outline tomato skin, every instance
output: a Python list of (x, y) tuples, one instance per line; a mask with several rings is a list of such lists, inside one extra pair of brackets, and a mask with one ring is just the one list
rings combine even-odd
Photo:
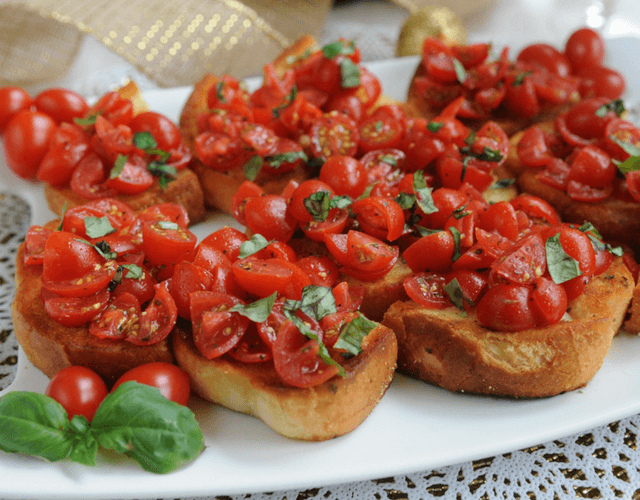
[(565, 55), (549, 44), (543, 43), (535, 43), (524, 48), (517, 57), (517, 62), (523, 62), (543, 67), (550, 72), (563, 77), (569, 75), (571, 70), (570, 64)]
[(183, 260), (189, 256), (196, 246), (197, 240), (196, 236), (188, 230), (177, 225), (168, 227), (161, 222), (148, 222), (143, 225), (143, 239), (142, 248), (152, 267), (153, 266), (172, 266)]
[(443, 309), (453, 305), (448, 295), (444, 289), (446, 282), (445, 276), (437, 273), (421, 272), (404, 279), (403, 286), (408, 296), (417, 303), (423, 306), (435, 309)]
[(606, 125), (617, 116), (611, 111), (603, 116), (596, 115), (597, 110), (608, 103), (609, 99), (602, 97), (593, 97), (584, 100), (573, 106), (565, 115), (565, 122), (566, 126), (570, 132), (584, 139), (602, 138)]
[(41, 295), (44, 305), (45, 310), (50, 317), (55, 321), (65, 326), (72, 327), (79, 327), (87, 324), (100, 314), (107, 305), (109, 300), (109, 293), (105, 287), (92, 295), (80, 297), (70, 297), (60, 296), (48, 291), (43, 287)]
[(5, 127), (14, 115), (21, 111), (29, 109), (33, 102), (31, 97), (23, 88), (12, 86), (8, 86), (4, 87), (0, 87), (0, 136), (3, 132)]
[(606, 152), (595, 146), (590, 145), (581, 149), (575, 157), (571, 165), (571, 171), (569, 174), (569, 180), (576, 180), (595, 188), (604, 188), (611, 184), (615, 177), (618, 169)]
[(82, 95), (69, 89), (59, 88), (49, 88), (36, 95), (34, 99), (34, 104), (37, 110), (42, 112), (48, 115), (55, 120), (58, 124), (63, 122), (72, 123), (74, 119), (83, 117), (89, 109), (89, 105)]
[(602, 64), (605, 56), (605, 44), (603, 38), (596, 30), (586, 27), (577, 30), (571, 34), (565, 45), (565, 54), (570, 63), (574, 73), (585, 67), (598, 66)]
[(134, 116), (129, 125), (129, 126), (134, 133), (139, 132), (149, 132), (157, 142), (158, 148), (167, 151), (178, 147), (181, 142), (180, 132), (177, 126), (167, 117), (159, 113), (151, 111), (147, 111)]
[(503, 331), (518, 331), (535, 327), (536, 323), (536, 318), (530, 306), (531, 294), (531, 288), (527, 286), (499, 283), (493, 287), (489, 288), (479, 303), (477, 309), (477, 318), (481, 325), (492, 330)]
[(329, 158), (336, 155), (349, 156), (355, 156), (357, 152), (359, 140), (359, 135), (357, 126), (354, 120), (343, 114), (336, 111), (332, 111), (324, 115), (315, 121), (310, 130), (311, 146), (311, 151), (314, 157), (319, 158)]
[(398, 239), (402, 234), (404, 230), (404, 213), (401, 207), (395, 200), (380, 196), (370, 196), (354, 202), (351, 208), (357, 219), (363, 232), (367, 233), (380, 239), (391, 241)]
[(158, 388), (161, 394), (168, 399), (184, 406), (187, 405), (190, 395), (190, 384), (188, 374), (178, 366), (169, 363), (161, 362), (152, 362), (137, 366), (124, 373), (115, 383), (111, 390), (112, 393), (122, 384), (129, 381), (134, 381), (143, 384)]
[(289, 205), (288, 211), (296, 220), (302, 223), (307, 223), (314, 220), (312, 215), (307, 209), (305, 205), (305, 200), (315, 193), (324, 192), (330, 195), (334, 194), (333, 188), (328, 184), (318, 179), (310, 179), (302, 182), (293, 192)]
[(41, 161), (49, 148), (50, 140), (56, 128), (56, 122), (47, 115), (37, 111), (23, 110), (14, 115), (4, 128), (3, 138), (5, 157), (8, 166), (17, 176), (27, 179), (35, 176)]
[(580, 94), (583, 98), (598, 97), (605, 97), (609, 99), (617, 99), (622, 96), (626, 88), (626, 82), (622, 74), (615, 70), (604, 66), (583, 67), (577, 75), (581, 80), (579, 87)]
[(568, 303), (567, 295), (563, 286), (554, 282), (548, 278), (542, 277), (538, 279), (532, 292), (531, 296), (535, 312), (538, 318), (538, 326), (545, 326), (554, 324), (560, 321), (567, 309)]
[(363, 192), (367, 185), (367, 174), (364, 165), (356, 159), (350, 156), (332, 156), (326, 160), (320, 170), (319, 179), (330, 186), (337, 195), (347, 195), (353, 198), (357, 198)]
[(246, 203), (244, 213), (247, 226), (255, 233), (260, 233), (268, 240), (276, 240), (284, 242), (290, 240), (297, 227), (297, 222), (291, 214), (287, 211), (288, 205), (287, 201), (283, 196), (272, 194), (250, 198)]
[(100, 404), (108, 394), (108, 390), (106, 384), (98, 374), (86, 367), (73, 365), (60, 370), (50, 381), (44, 394), (54, 399), (64, 407), (68, 414), (70, 420), (75, 415), (80, 415), (91, 421)]
[(407, 248), (403, 253), (403, 258), (414, 273), (423, 271), (440, 272), (446, 271), (451, 265), (455, 247), (455, 242), (452, 234), (449, 230), (444, 230), (424, 236)]

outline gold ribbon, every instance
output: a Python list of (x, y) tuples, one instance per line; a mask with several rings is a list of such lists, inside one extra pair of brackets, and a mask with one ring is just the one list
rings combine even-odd
[[(333, 0), (132, 0), (14, 0), (5, 3), (0, 1), (0, 85), (25, 85), (58, 80), (68, 72), (86, 35), (94, 37), (162, 87), (191, 85), (207, 72), (216, 74), (229, 73), (239, 78), (260, 73), (265, 62), (274, 58), (301, 35), (309, 34), (317, 38), (321, 35), (326, 16), (332, 6)], [(432, 4), (432, 0), (392, 0), (410, 13)], [(466, 0), (449, 0), (464, 6), (470, 3)], [(486, 0), (478, 0), (472, 4), (483, 4)]]

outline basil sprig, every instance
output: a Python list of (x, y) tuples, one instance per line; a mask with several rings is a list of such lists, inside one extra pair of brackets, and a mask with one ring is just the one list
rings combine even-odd
[(52, 398), (35, 392), (16, 391), (8, 393), (0, 399), (0, 450), (10, 453), (23, 453), (41, 457), (53, 462), (67, 458), (77, 463), (94, 466), (99, 446), (124, 454), (139, 462), (143, 469), (155, 473), (167, 473), (177, 469), (195, 458), (204, 448), (203, 435), (193, 413), (189, 408), (166, 399), (156, 388), (132, 381), (123, 384), (105, 398), (90, 424), (85, 417), (76, 415), (70, 421), (64, 408)]
[(558, 284), (563, 283), (583, 274), (579, 267), (579, 262), (566, 253), (560, 241), (560, 234), (558, 234), (548, 238), (545, 244), (547, 267), (553, 281)]

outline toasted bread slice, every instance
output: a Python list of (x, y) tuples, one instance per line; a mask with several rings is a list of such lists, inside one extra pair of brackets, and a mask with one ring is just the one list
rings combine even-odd
[[(186, 210), (192, 223), (196, 222), (203, 218), (206, 212), (204, 204), (204, 194), (197, 176), (191, 169), (183, 169), (177, 173), (177, 177), (169, 183), (165, 189), (161, 189), (160, 185), (156, 179), (153, 185), (142, 193), (135, 195), (119, 195), (115, 197), (126, 204), (133, 210), (137, 212), (151, 206), (166, 202), (181, 204)], [(73, 192), (69, 187), (60, 188), (45, 184), (44, 193), (50, 209), (58, 216), (62, 216), (64, 209), (84, 204), (90, 201)]]
[(110, 387), (123, 373), (136, 366), (153, 361), (174, 362), (168, 339), (151, 346), (137, 346), (125, 341), (115, 341), (99, 338), (91, 334), (87, 327), (66, 327), (52, 320), (45, 310), (41, 297), (42, 284), (41, 280), (42, 266), (27, 266), (23, 264), (24, 242), (18, 249), (16, 264), (16, 292), (12, 307), (14, 330), (17, 339), (32, 364), (50, 377), (54, 376), (59, 370), (72, 365), (86, 366), (100, 375)]
[(176, 327), (173, 337), (173, 347), (177, 362), (190, 376), (192, 389), (204, 399), (236, 411), (257, 417), (272, 429), (289, 438), (312, 441), (328, 440), (345, 434), (356, 428), (371, 412), (383, 396), (392, 380), (396, 368), (397, 345), (393, 332), (382, 325), (376, 326), (363, 341), (361, 354), (341, 361), (346, 377), (336, 376), (318, 386), (304, 389), (288, 386), (281, 381), (271, 361), (254, 364), (241, 363), (226, 357), (207, 359), (200, 354), (193, 343), (190, 329), (183, 324)]
[(473, 311), (464, 316), (455, 307), (439, 310), (425, 308), (412, 301), (397, 302), (386, 312), (383, 322), (396, 333), (399, 349), (397, 370), (408, 375), (440, 386), (448, 390), (514, 397), (545, 397), (582, 387), (592, 378), (601, 366), (612, 341), (623, 321), (634, 287), (633, 277), (620, 258), (616, 258), (610, 268), (587, 285), (584, 294), (570, 303), (568, 311), (570, 319), (545, 328), (537, 328), (514, 332), (495, 332), (480, 326)]

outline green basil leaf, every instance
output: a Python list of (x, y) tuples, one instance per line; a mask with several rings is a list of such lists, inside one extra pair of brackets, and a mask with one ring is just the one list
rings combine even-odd
[(158, 144), (150, 132), (146, 131), (136, 132), (133, 137), (133, 144), (138, 148), (144, 150), (152, 149), (153, 148), (157, 148)]
[(452, 262), (454, 262), (460, 258), (461, 254), (461, 236), (459, 230), (452, 226), (447, 229), (452, 233), (454, 240), (454, 253), (452, 257)]
[(89, 422), (84, 416), (74, 415), (70, 422), (70, 426), (74, 433), (73, 444), (69, 459), (74, 462), (89, 466), (95, 466), (98, 447), (98, 443), (93, 434)]
[(419, 170), (415, 172), (414, 171), (413, 186), (416, 197), (416, 201), (418, 205), (423, 211), (426, 214), (437, 212), (439, 210), (435, 205), (431, 194), (433, 190), (433, 188), (428, 187), (422, 170)]
[(323, 222), (327, 220), (330, 209), (331, 194), (327, 191), (319, 191), (311, 194), (309, 197), (304, 199), (303, 203), (305, 207), (314, 220), (319, 222)]
[(570, 280), (582, 274), (580, 270), (578, 261), (569, 256), (564, 250), (559, 239), (559, 233), (547, 239), (545, 244), (547, 265), (550, 274), (553, 281), (559, 284)]
[[(117, 257), (117, 252), (112, 251), (111, 247), (105, 240), (101, 240), (93, 245), (94, 249), (104, 258), (108, 260), (115, 260)], [(87, 241), (87, 244), (91, 245)], [(81, 241), (86, 241), (84, 240), (78, 240)]]
[(266, 156), (264, 160), (267, 163), (272, 167), (276, 169), (280, 167), (284, 163), (292, 163), (298, 160), (298, 159), (302, 159), (306, 164), (308, 162), (308, 158), (306, 154), (302, 151), (293, 151), (272, 155)]
[(622, 99), (616, 99), (612, 101), (603, 105), (595, 111), (595, 115), (599, 117), (605, 117), (609, 111), (614, 111), (619, 118), (625, 110), (625, 107)]
[(356, 88), (360, 86), (360, 68), (348, 58), (344, 58), (340, 63), (341, 81), (341, 86), (343, 89)]
[(489, 189), (500, 189), (504, 188), (509, 187), (514, 184), (515, 184), (516, 180), (515, 178), (508, 178), (506, 179), (501, 179), (497, 181), (493, 184), (489, 186)]
[(144, 277), (144, 272), (143, 268), (137, 265), (133, 264), (121, 264), (119, 267), (126, 269), (128, 271), (124, 277), (126, 279), (140, 279)]
[(0, 400), (0, 450), (11, 453), (22, 453), (42, 457), (52, 462), (68, 457), (72, 451), (74, 435), (70, 430), (70, 425), (67, 413), (63, 407), (50, 397), (35, 392), (16, 391), (5, 394)]
[(177, 230), (181, 227), (176, 223), (171, 221), (158, 221), (157, 224), (160, 229), (167, 230)]
[(457, 279), (458, 278), (454, 278), (444, 286), (444, 290), (448, 295), (455, 306), (466, 315), (466, 311), (464, 309), (464, 302), (466, 301), (473, 306), (473, 302), (468, 299), (465, 295)]
[(109, 178), (113, 179), (117, 178), (122, 172), (125, 165), (128, 159), (128, 156), (120, 154), (119, 153), (110, 172)]
[(99, 113), (82, 118), (75, 118), (73, 119), (74, 123), (80, 126), (85, 126), (94, 125), (96, 122), (97, 116), (103, 112), (99, 112)]
[(456, 58), (452, 58), (452, 60), (457, 79), (459, 83), (463, 83), (466, 79), (467, 75), (467, 73), (462, 63)]
[(361, 314), (358, 314), (358, 316), (344, 326), (333, 348), (346, 350), (351, 355), (357, 355), (362, 351), (361, 347), (363, 339), (375, 328), (378, 326), (378, 323), (371, 321)]
[(271, 313), (278, 292), (274, 292), (272, 295), (255, 301), (251, 303), (245, 304), (238, 303), (228, 310), (231, 312), (238, 312), (239, 314), (248, 318), (254, 322), (259, 323), (265, 322)]
[(103, 237), (116, 231), (111, 224), (110, 220), (106, 216), (98, 217), (89, 216), (84, 218), (84, 222), (85, 230), (86, 234), (91, 238), (98, 238)]
[(408, 210), (412, 208), (416, 203), (416, 195), (404, 192), (400, 192), (394, 199), (400, 206), (404, 210)]
[(241, 244), (239, 254), (239, 258), (245, 258), (256, 253), (265, 248), (270, 244), (270, 241), (266, 239), (262, 234), (256, 233), (250, 239), (246, 241)]
[(167, 473), (179, 468), (197, 456), (204, 449), (204, 438), (193, 413), (190, 409), (167, 399), (156, 388), (130, 381), (123, 384), (115, 391), (107, 396), (98, 409), (92, 421), (93, 432), (99, 444), (104, 447), (127, 455), (139, 462), (145, 470), (157, 473)]
[(292, 311), (299, 310), (316, 320), (320, 320), (327, 315), (335, 313), (337, 310), (334, 296), (331, 288), (315, 285), (310, 285), (303, 288), (301, 299), (298, 301), (290, 300), (286, 300), (284, 308)]
[(442, 122), (436, 122), (430, 121), (427, 125), (427, 129), (432, 132), (435, 133), (439, 131), (444, 125), (444, 123)]
[(253, 155), (247, 162), (243, 167), (246, 178), (251, 181), (255, 180), (258, 175), (263, 164), (263, 158), (259, 155)]

